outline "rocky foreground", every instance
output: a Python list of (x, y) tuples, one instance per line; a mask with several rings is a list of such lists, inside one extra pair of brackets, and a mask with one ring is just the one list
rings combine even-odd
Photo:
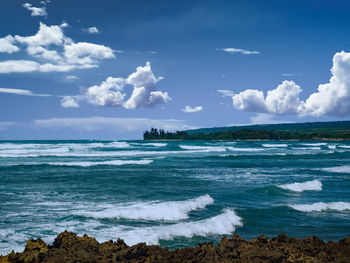
[(12, 252), (8, 255), (0, 257), (0, 263), (11, 262), (23, 262), (27, 263), (46, 262), (53, 262), (57, 263), (68, 262), (155, 262), (163, 263), (170, 262), (258, 262), (350, 262), (350, 237), (345, 238), (337, 242), (325, 242), (316, 237), (309, 237), (302, 240), (295, 238), (291, 238), (283, 234), (270, 239), (262, 235), (250, 241), (246, 241), (235, 234), (231, 239), (224, 237), (219, 244), (215, 246), (211, 243), (198, 244), (196, 247), (178, 249), (170, 251), (166, 248), (162, 248), (158, 246), (148, 246), (144, 243), (140, 243), (129, 247), (120, 238), (116, 242), (110, 241), (100, 244), (93, 238), (86, 236), (80, 237), (73, 233), (65, 231), (57, 236), (52, 245), (48, 245), (40, 239), (34, 240), (28, 240), (25, 250), (21, 253), (16, 253)]

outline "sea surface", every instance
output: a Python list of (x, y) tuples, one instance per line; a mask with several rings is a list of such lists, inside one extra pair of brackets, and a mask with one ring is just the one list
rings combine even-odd
[(27, 239), (40, 237), (47, 242), (52, 242), (57, 234), (65, 230), (73, 231), (80, 235), (87, 234), (101, 241), (124, 239), (128, 245), (144, 242), (174, 248), (194, 245), (200, 242), (212, 241), (217, 242), (225, 235), (236, 233), (247, 239), (263, 234), (271, 237), (282, 233), (301, 238), (315, 234), (325, 240), (337, 240), (350, 235), (350, 142), (285, 142), (263, 141), (236, 142), (224, 141), (170, 141), (153, 142), (135, 141), (0, 141), (0, 254), (23, 250)]

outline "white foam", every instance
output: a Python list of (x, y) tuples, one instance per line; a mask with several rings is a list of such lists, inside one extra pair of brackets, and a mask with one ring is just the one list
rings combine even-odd
[(226, 151), (226, 149), (225, 147), (211, 146), (197, 146), (183, 145), (179, 145), (180, 148), (187, 150), (201, 150), (206, 151), (219, 152)]
[(302, 182), (304, 183), (299, 183), (297, 182), (289, 184), (281, 185), (277, 186), (283, 189), (289, 190), (297, 192), (310, 191), (321, 191), (322, 189), (322, 182), (316, 179), (317, 180)]
[(301, 145), (310, 146), (325, 146), (328, 144), (326, 143), (301, 143)]
[(263, 151), (266, 149), (260, 148), (245, 148), (231, 147), (227, 147), (227, 149), (229, 149), (231, 151), (246, 152), (250, 152)]
[(331, 144), (333, 145), (328, 145), (328, 148), (331, 149), (336, 149), (337, 147), (337, 145)]
[(350, 165), (345, 165), (343, 166), (338, 166), (325, 168), (321, 168), (321, 170), (328, 172), (339, 173), (350, 173)]
[(291, 207), (296, 210), (304, 212), (318, 212), (326, 210), (334, 210), (339, 211), (350, 210), (350, 203), (344, 202), (331, 202), (329, 203), (320, 202), (311, 204), (306, 204), (288, 205)]
[(288, 145), (286, 144), (262, 144), (263, 147), (272, 148), (281, 148), (288, 147)]
[(115, 236), (123, 239), (129, 245), (133, 245), (140, 242), (145, 242), (148, 244), (159, 244), (159, 240), (171, 240), (175, 237), (183, 237), (190, 238), (194, 236), (224, 235), (231, 235), (235, 231), (235, 227), (243, 225), (240, 217), (236, 215), (234, 211), (230, 209), (225, 209), (222, 214), (206, 219), (197, 221), (177, 223), (177, 224), (148, 227), (140, 228), (142, 227), (128, 229), (126, 228), (116, 228), (114, 234)]
[(167, 146), (167, 143), (144, 143), (140, 145), (144, 145), (149, 146), (159, 147), (163, 147)]
[(49, 165), (66, 166), (74, 166), (87, 167), (101, 165), (114, 165), (118, 166), (123, 165), (129, 165), (133, 164), (138, 165), (144, 165), (149, 164), (153, 162), (153, 160), (111, 160), (113, 161), (94, 162), (87, 162), (89, 161), (81, 162), (56, 162), (48, 163)]
[(340, 145), (337, 147), (348, 149), (350, 149), (350, 145)]
[(321, 150), (321, 147), (291, 147), (291, 149), (296, 150)]
[(113, 218), (120, 219), (122, 218), (136, 220), (149, 220), (156, 221), (158, 220), (175, 221), (186, 219), (188, 218), (191, 211), (205, 208), (208, 205), (212, 204), (215, 201), (208, 195), (204, 195), (196, 198), (183, 201), (155, 202), (144, 202), (140, 203), (128, 204), (121, 206), (110, 205), (104, 206), (102, 210), (94, 211), (81, 211), (76, 214), (96, 218)]

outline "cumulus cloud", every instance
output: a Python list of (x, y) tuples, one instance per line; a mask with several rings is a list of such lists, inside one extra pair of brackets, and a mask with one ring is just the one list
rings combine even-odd
[(37, 59), (39, 61), (24, 60), (10, 60), (0, 62), (0, 73), (25, 72), (39, 71), (44, 72), (53, 72), (51, 71), (65, 72), (77, 69), (85, 69), (98, 67), (100, 60), (115, 58), (115, 56), (112, 49), (103, 45), (85, 42), (75, 42), (64, 34), (63, 30), (68, 24), (64, 23), (59, 26), (56, 25), (48, 26), (41, 22), (38, 31), (34, 36), (9, 36), (0, 39), (0, 52), (5, 52), (10, 53), (18, 51), (18, 47), (13, 44), (18, 43), (26, 46), (26, 50), (29, 55)]
[(203, 110), (203, 107), (202, 106), (192, 107), (188, 105), (183, 109), (181, 110), (184, 112), (189, 113), (193, 113), (198, 112)]
[(166, 130), (177, 130), (190, 129), (195, 127), (187, 125), (185, 121), (181, 120), (173, 119), (163, 119), (133, 118), (119, 118), (97, 117), (90, 117), (86, 118), (56, 118), (37, 120), (34, 121), (34, 127), (41, 129), (51, 129), (55, 130), (68, 129), (77, 131), (82, 132), (86, 132), (102, 130), (107, 130), (111, 131), (120, 132), (143, 131), (152, 127), (157, 127)]
[(223, 51), (229, 53), (239, 53), (245, 55), (260, 54), (260, 52), (258, 51), (252, 51), (243, 49), (235, 48), (218, 48), (215, 50)]
[(10, 35), (7, 36), (3, 38), (0, 38), (0, 52), (8, 53), (11, 54), (20, 50), (15, 44), (14, 46), (15, 39)]
[(64, 96), (61, 100), (61, 106), (65, 108), (78, 108), (79, 106), (78, 101), (72, 96)]
[(99, 32), (99, 30), (95, 27), (90, 27), (83, 30), (83, 31), (87, 32), (91, 34), (98, 34)]
[[(129, 109), (134, 109), (142, 107), (151, 107), (157, 104), (166, 103), (171, 99), (166, 92), (158, 91), (156, 88), (156, 83), (163, 78), (161, 77), (156, 78), (151, 69), (151, 65), (148, 61), (144, 67), (138, 67), (135, 72), (131, 74), (126, 78), (117, 78), (109, 77), (99, 85), (95, 85), (87, 89), (86, 95), (88, 102), (100, 106), (120, 106)], [(125, 101), (127, 95), (124, 91), (127, 86), (132, 86), (133, 90), (131, 96)]]
[(308, 99), (303, 103), (302, 108), (301, 115), (305, 115), (320, 116), (324, 115), (343, 116), (350, 116), (350, 54), (343, 51), (335, 54), (333, 58), (333, 66), (331, 70), (332, 75), (330, 79), (329, 83), (319, 85), (318, 91), (310, 95)]
[(319, 85), (317, 92), (313, 93), (304, 101), (299, 98), (302, 91), (301, 87), (292, 81), (284, 81), (275, 89), (268, 91), (265, 99), (263, 91), (249, 89), (232, 95), (233, 104), (236, 109), (247, 111), (279, 115), (288, 114), (297, 114), (300, 116), (350, 116), (350, 54), (343, 51), (335, 54), (333, 58), (333, 65), (331, 71), (332, 75), (328, 83)]
[(42, 16), (46, 17), (47, 15), (46, 7), (35, 7), (28, 3), (24, 3), (26, 4), (23, 4), (23, 7), (30, 11), (31, 11), (31, 16)]

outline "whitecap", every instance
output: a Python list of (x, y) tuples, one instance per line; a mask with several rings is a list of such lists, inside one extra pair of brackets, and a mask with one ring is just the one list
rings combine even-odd
[(187, 150), (201, 150), (211, 152), (209, 151), (216, 152), (226, 151), (226, 149), (225, 147), (211, 146), (199, 146), (183, 145), (179, 145), (180, 148)]
[(262, 144), (263, 147), (272, 148), (284, 148), (289, 146), (286, 144)]
[(172, 221), (176, 221), (186, 219), (189, 217), (189, 213), (194, 210), (203, 209), (208, 205), (212, 204), (215, 201), (208, 195), (205, 195), (195, 198), (183, 201), (154, 202), (145, 202), (121, 205), (105, 205), (103, 208), (96, 211), (81, 211), (76, 213), (76, 214), (89, 217), (98, 218), (107, 218), (141, 220), (148, 220), (155, 221), (159, 220)]
[(288, 190), (297, 192), (310, 191), (321, 191), (322, 189), (322, 182), (316, 179), (317, 180), (308, 181), (300, 183), (297, 182), (288, 184), (280, 185), (277, 186), (280, 187), (280, 188)]
[(130, 228), (126, 227), (112, 228), (113, 234), (118, 237), (123, 239), (128, 245), (133, 245), (141, 242), (145, 242), (148, 244), (159, 244), (159, 240), (171, 240), (175, 237), (181, 237), (190, 238), (194, 236), (226, 235), (231, 235), (235, 230), (236, 226), (242, 226), (242, 219), (235, 214), (234, 210), (230, 209), (225, 209), (222, 214), (209, 218), (197, 221), (184, 222), (170, 225), (163, 225), (148, 227), (136, 227)]
[(328, 203), (320, 202), (316, 202), (318, 203), (308, 204), (302, 204), (288, 205), (292, 208), (299, 211), (306, 212), (318, 212), (328, 210), (334, 210), (339, 211), (350, 210), (350, 203), (344, 202), (332, 202)]
[(321, 168), (321, 170), (328, 172), (339, 173), (350, 173), (350, 165), (345, 165), (343, 166), (338, 166), (325, 168)]
[(310, 146), (325, 146), (329, 143), (301, 143), (301, 145)]
[(167, 143), (144, 143), (140, 145), (144, 145), (149, 146), (159, 147), (163, 147), (167, 146)]
[(140, 165), (146, 165), (151, 163), (154, 161), (149, 159), (147, 160), (117, 160), (98, 162), (87, 161), (77, 162), (56, 162), (48, 163), (49, 165), (64, 166), (74, 166), (87, 167), (101, 165), (114, 165), (118, 166), (123, 165), (133, 165), (131, 164)]
[(247, 148), (231, 147), (227, 147), (227, 149), (229, 149), (231, 151), (246, 152), (264, 151), (266, 149), (260, 148)]

